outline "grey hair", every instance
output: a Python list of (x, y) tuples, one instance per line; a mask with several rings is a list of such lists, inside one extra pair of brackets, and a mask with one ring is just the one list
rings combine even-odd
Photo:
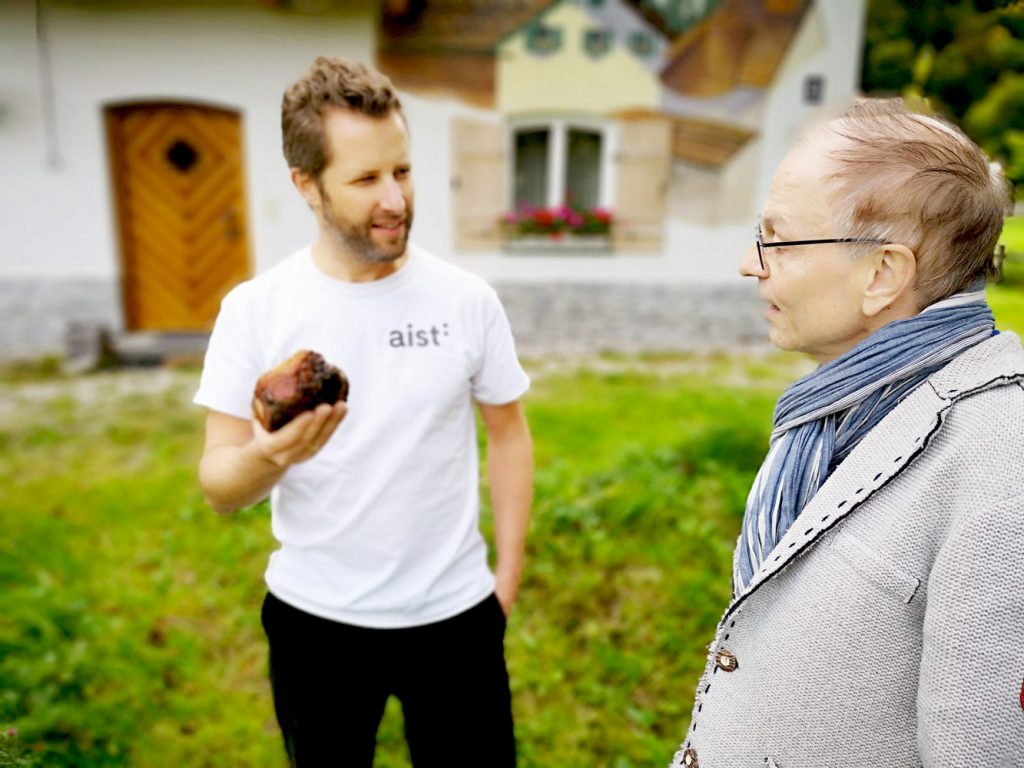
[(915, 292), (921, 307), (965, 289), (979, 280), (994, 275), (993, 254), (1006, 216), (1012, 212), (1011, 186), (998, 164), (989, 161), (980, 148), (952, 124), (938, 118), (910, 112), (901, 99), (863, 99), (837, 119), (821, 128), (840, 138), (828, 155), (838, 164), (832, 177), (834, 210), (839, 211), (837, 226), (842, 237), (877, 238), (907, 246), (914, 252), (918, 263), (918, 277)]

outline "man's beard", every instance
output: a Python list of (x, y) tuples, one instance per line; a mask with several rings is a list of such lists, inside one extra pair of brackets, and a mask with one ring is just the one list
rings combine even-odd
[(413, 217), (413, 209), (409, 204), (400, 222), (405, 226), (400, 242), (395, 244), (393, 251), (390, 247), (386, 250), (375, 244), (372, 239), (373, 219), (362, 224), (341, 222), (334, 214), (331, 201), (325, 190), (321, 192), (323, 217), (329, 234), (336, 245), (366, 263), (383, 264), (391, 263), (398, 260), (405, 254)]

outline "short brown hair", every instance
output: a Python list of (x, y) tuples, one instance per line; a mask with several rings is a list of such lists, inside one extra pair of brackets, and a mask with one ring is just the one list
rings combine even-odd
[(1012, 210), (1010, 185), (998, 165), (989, 161), (980, 148), (953, 125), (941, 119), (911, 112), (901, 99), (863, 99), (825, 128), (844, 139), (830, 154), (840, 167), (833, 177), (840, 236), (878, 238), (910, 247), (918, 259), (917, 298), (922, 307), (961, 290), (994, 273), (993, 255), (1005, 218)]
[(337, 108), (349, 110), (375, 118), (384, 118), (396, 110), (401, 114), (401, 105), (391, 82), (386, 76), (358, 62), (348, 59), (322, 56), (317, 58), (308, 73), (289, 87), (283, 95), (281, 116), (284, 155), (290, 167), (299, 169), (317, 179), (329, 160), (323, 129), (323, 121), (326, 108)]

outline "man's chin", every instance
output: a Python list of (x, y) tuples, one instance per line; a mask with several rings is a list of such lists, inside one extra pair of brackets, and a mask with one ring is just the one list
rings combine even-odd
[(371, 250), (375, 256), (374, 260), (386, 263), (398, 260), (406, 253), (408, 238), (407, 230), (403, 227), (398, 235), (382, 236), (377, 237), (375, 232), (370, 237)]
[(366, 249), (361, 249), (359, 254), (364, 261), (371, 263), (385, 264), (392, 263), (399, 260), (405, 255), (407, 248), (407, 243), (404, 237), (400, 243), (395, 243), (384, 246), (376, 245)]
[(409, 228), (408, 224), (403, 224), (393, 235), (376, 230), (372, 226), (360, 231), (353, 228), (345, 228), (328, 219), (326, 228), (337, 246), (367, 264), (390, 264), (399, 260), (406, 254)]
[(368, 264), (389, 264), (399, 260), (405, 255), (407, 248), (407, 236), (399, 239), (390, 238), (383, 242), (379, 241), (371, 234), (360, 237), (341, 237), (337, 239), (342, 247), (361, 261)]

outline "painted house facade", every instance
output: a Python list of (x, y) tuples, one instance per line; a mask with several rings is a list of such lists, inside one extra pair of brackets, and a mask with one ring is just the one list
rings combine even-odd
[[(70, 321), (98, 322), (121, 334), (189, 334), (208, 330), (222, 295), (237, 281), (273, 265), (315, 237), (315, 221), (291, 186), (280, 148), (280, 93), (321, 53), (376, 62), (400, 87), (411, 131), (418, 205), (413, 237), (419, 244), (493, 282), (505, 301), (518, 339), (526, 352), (687, 347), (763, 337), (756, 297), (733, 276), (773, 170), (807, 119), (853, 98), (864, 8), (862, 0), (620, 0), (369, 2), (330, 0), (231, 0), (167, 3), (154, 0), (13, 0), (0, 7), (0, 155), (8, 182), (0, 187), (5, 218), (0, 235), (0, 301), (6, 321), (0, 337), (0, 359), (63, 350)], [(584, 237), (567, 231), (539, 237), (518, 216), (565, 207), (577, 216), (598, 212)]]

